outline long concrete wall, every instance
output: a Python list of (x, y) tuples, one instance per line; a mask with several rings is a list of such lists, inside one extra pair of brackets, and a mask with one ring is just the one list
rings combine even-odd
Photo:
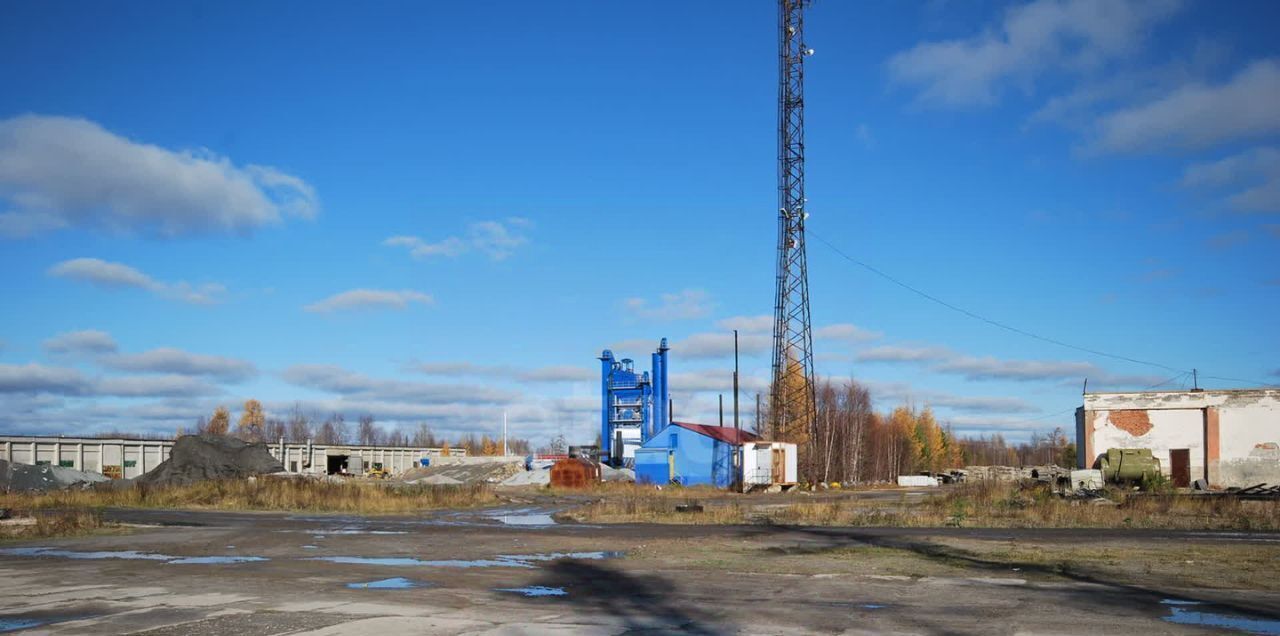
[[(165, 440), (110, 439), (34, 436), (0, 436), (0, 459), (13, 463), (30, 465), (45, 464), (104, 474), (118, 478), (138, 477), (168, 459), (174, 442)], [(377, 446), (301, 444), (276, 442), (268, 445), (273, 456), (280, 460), (288, 473), (325, 474), (328, 462), (327, 457), (333, 455), (359, 456), (366, 469), (379, 462), (394, 474), (417, 466), (422, 458), (442, 458), (442, 448), (419, 447), (415, 448)], [(450, 457), (465, 456), (465, 451), (451, 448)]]
[(1280, 484), (1280, 389), (1086, 394), (1083, 407), (1077, 414), (1077, 439), (1081, 467), (1090, 467), (1096, 457), (1111, 448), (1147, 448), (1161, 461), (1162, 471), (1172, 477), (1171, 450), (1189, 449), (1190, 479), (1204, 478), (1213, 486), (1249, 486), (1261, 483)]
[(13, 436), (0, 436), (0, 458), (12, 463), (32, 465), (45, 464), (104, 474), (117, 478), (131, 478), (139, 476), (154, 468), (169, 457), (173, 441)]

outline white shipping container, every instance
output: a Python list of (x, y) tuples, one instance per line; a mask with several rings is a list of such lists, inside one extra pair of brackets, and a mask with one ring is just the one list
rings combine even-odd
[(900, 475), (897, 479), (898, 486), (909, 487), (936, 487), (939, 485), (938, 480), (934, 477), (922, 475)]

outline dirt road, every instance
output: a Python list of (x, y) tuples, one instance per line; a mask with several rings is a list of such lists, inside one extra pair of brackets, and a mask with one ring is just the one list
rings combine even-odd
[(0, 546), (0, 632), (26, 627), (33, 633), (96, 634), (616, 634), (646, 631), (713, 634), (1012, 633), (1077, 634), (1194, 633), (1234, 626), (1262, 633), (1280, 633), (1280, 591), (1274, 582), (1274, 559), (1280, 558), (1280, 536), (1228, 533), (1055, 530), (874, 529), (554, 524), (548, 508), (508, 508), (393, 518), (167, 511), (112, 511), (112, 519), (140, 525), (129, 533)]

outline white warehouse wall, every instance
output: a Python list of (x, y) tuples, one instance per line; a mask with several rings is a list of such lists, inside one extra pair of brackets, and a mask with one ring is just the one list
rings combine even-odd
[(1212, 486), (1242, 487), (1265, 483), (1280, 486), (1280, 389), (1253, 389), (1162, 392), (1110, 393), (1085, 394), (1083, 407), (1077, 411), (1077, 432), (1078, 456), (1081, 467), (1091, 467), (1097, 456), (1112, 448), (1147, 448), (1160, 460), (1163, 473), (1171, 475), (1170, 449), (1190, 449), (1190, 479), (1206, 478)]

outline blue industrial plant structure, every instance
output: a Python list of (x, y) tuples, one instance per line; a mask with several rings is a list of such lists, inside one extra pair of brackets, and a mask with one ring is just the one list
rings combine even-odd
[(615, 466), (630, 465), (634, 460), (634, 453), (643, 443), (670, 423), (670, 400), (667, 382), (668, 352), (667, 340), (663, 338), (652, 356), (652, 374), (634, 370), (634, 362), (631, 358), (616, 359), (610, 350), (604, 350), (600, 356), (602, 391), (601, 424), (601, 452), (607, 462)]
[(755, 435), (733, 428), (685, 423), (672, 421), (668, 373), (669, 365), (667, 341), (664, 337), (651, 357), (652, 372), (637, 372), (631, 358), (616, 359), (609, 349), (601, 353), (601, 453), (605, 461), (615, 466), (635, 466), (637, 482), (660, 484), (708, 485), (728, 487), (738, 484), (741, 470), (738, 465), (742, 443), (757, 440)]
[(756, 435), (729, 427), (711, 426), (678, 422), (674, 422), (649, 438), (635, 452), (635, 475), (637, 483), (664, 484), (675, 483), (687, 486), (704, 485), (726, 488), (738, 485), (740, 471), (737, 460), (743, 443), (757, 440)]

